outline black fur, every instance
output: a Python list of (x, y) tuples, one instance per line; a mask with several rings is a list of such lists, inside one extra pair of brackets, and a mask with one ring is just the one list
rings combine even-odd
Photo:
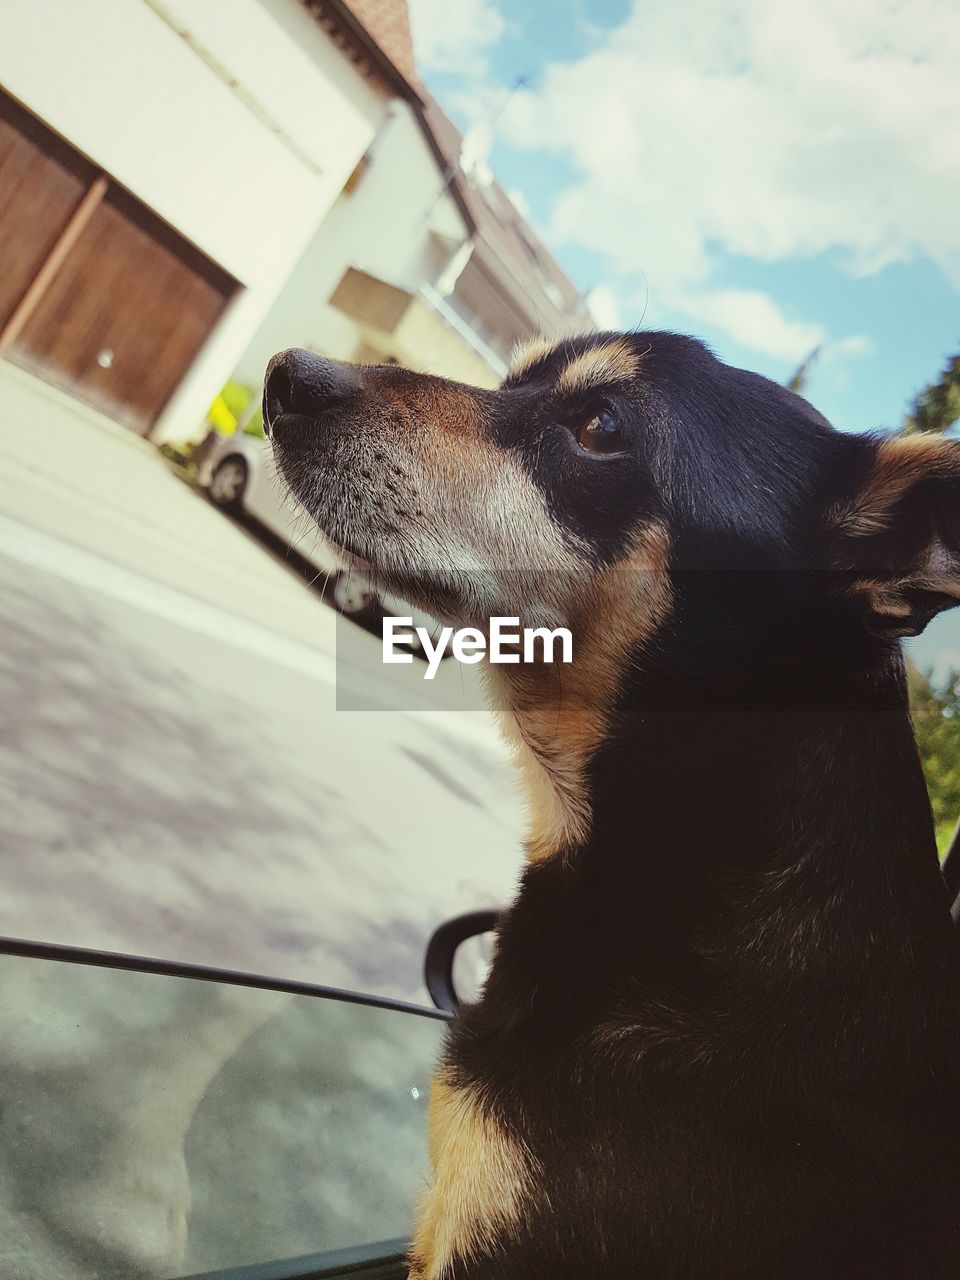
[[(945, 1280), (960, 1276), (960, 953), (936, 856), (931, 816), (909, 718), (900, 643), (867, 626), (863, 572), (897, 577), (936, 539), (960, 572), (960, 452), (896, 500), (889, 529), (856, 541), (836, 514), (871, 482), (879, 441), (840, 435), (804, 401), (756, 375), (724, 366), (696, 341), (673, 334), (633, 334), (637, 374), (574, 395), (556, 390), (561, 371), (582, 351), (622, 337), (605, 333), (563, 344), (491, 394), (454, 388), (457, 403), (472, 396), (492, 442), (522, 461), (587, 573), (623, 566), (633, 535), (655, 520), (669, 532), (672, 602), (666, 621), (624, 661), (616, 707), (587, 772), (593, 824), (584, 842), (529, 867), (502, 929), (483, 998), (453, 1026), (445, 1068), (533, 1158), (532, 1205), (493, 1250), (455, 1259), (444, 1280)], [(359, 391), (326, 407), (323, 438), (295, 417), (275, 445), (284, 475), (329, 469), (357, 423), (396, 432), (386, 409), (415, 389), (440, 414), (449, 383), (391, 370), (364, 370)], [(618, 456), (590, 457), (576, 447), (576, 427), (600, 405), (619, 421), (626, 447)], [(920, 622), (955, 599), (924, 589), (915, 601)]]
[(560, 352), (526, 373), (500, 426), (501, 442), (520, 451), (565, 524), (609, 563), (630, 526), (650, 513), (666, 517), (673, 545), (674, 608), (666, 627), (631, 670), (613, 728), (589, 769), (595, 821), (587, 843), (526, 871), (516, 903), (502, 925), (494, 968), (482, 998), (453, 1029), (447, 1060), (459, 1081), (474, 1085), (503, 1126), (527, 1144), (539, 1165), (540, 1206), (496, 1254), (454, 1267), (455, 1280), (854, 1280), (960, 1277), (960, 953), (935, 855), (929, 807), (909, 722), (900, 649), (869, 636), (836, 587), (827, 512), (865, 482), (876, 445), (836, 434), (805, 402), (757, 376), (722, 366), (697, 343), (672, 335), (641, 335), (642, 375), (603, 394), (631, 431), (631, 452), (621, 459), (580, 465), (580, 486), (568, 485), (575, 465), (544, 446), (541, 431), (564, 412), (547, 390), (570, 353)]

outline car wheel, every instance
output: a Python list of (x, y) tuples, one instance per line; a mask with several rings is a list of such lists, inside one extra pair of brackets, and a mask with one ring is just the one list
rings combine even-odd
[(338, 611), (345, 615), (353, 617), (367, 612), (376, 602), (376, 594), (364, 583), (351, 574), (342, 572), (337, 575), (332, 584), (332, 601)]
[(208, 490), (211, 499), (218, 507), (239, 512), (243, 506), (243, 498), (249, 478), (249, 468), (245, 459), (239, 455), (230, 455), (219, 463), (212, 474)]

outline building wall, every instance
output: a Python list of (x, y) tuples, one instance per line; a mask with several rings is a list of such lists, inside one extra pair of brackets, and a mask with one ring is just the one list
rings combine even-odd
[(295, 0), (88, 0), (75, 4), (57, 0), (32, 0), (26, 5), (0, 5), (0, 80), (9, 92), (227, 270), (244, 286), (158, 422), (155, 439), (194, 434), (213, 395), (229, 374), (382, 120), (388, 92), (364, 78)]
[(245, 383), (258, 384), (269, 356), (289, 345), (310, 345), (336, 358), (352, 359), (363, 339), (356, 324), (328, 301), (347, 269), (352, 266), (415, 293), (422, 281), (433, 282), (467, 234), (466, 226), (452, 198), (444, 192), (444, 176), (408, 104), (395, 99), (386, 122), (371, 148), (370, 164), (354, 191), (340, 196), (302, 254), (288, 282), (260, 326), (239, 363), (236, 376)]

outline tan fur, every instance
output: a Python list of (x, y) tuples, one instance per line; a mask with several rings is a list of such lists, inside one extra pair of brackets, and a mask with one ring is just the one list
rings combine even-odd
[(410, 1280), (444, 1280), (457, 1259), (468, 1260), (507, 1237), (520, 1221), (532, 1194), (535, 1171), (533, 1159), (522, 1143), (508, 1135), (489, 1112), (474, 1089), (456, 1086), (442, 1068), (432, 1082), (428, 1136), (435, 1181), (421, 1203), (411, 1258)]
[(529, 861), (539, 862), (583, 841), (589, 830), (591, 811), (585, 768), (607, 732), (608, 719), (632, 653), (657, 631), (670, 611), (672, 593), (669, 575), (669, 539), (664, 525), (652, 523), (641, 531), (626, 559), (582, 583), (583, 596), (572, 604), (573, 662), (560, 668), (549, 665), (488, 667), (488, 678), (508, 741), (514, 748), (533, 821), (525, 844)]
[(960, 475), (960, 448), (954, 443), (937, 438), (916, 435), (882, 441), (878, 448), (875, 462), (868, 483), (853, 502), (835, 513), (839, 528), (854, 536), (870, 536), (885, 531), (897, 504), (913, 487), (933, 471)]
[(620, 338), (590, 349), (579, 355), (566, 366), (560, 375), (557, 386), (561, 392), (574, 392), (614, 382), (628, 380), (636, 375), (640, 362), (639, 357), (627, 340)]
[[(956, 443), (926, 436), (913, 436), (883, 441), (879, 446), (868, 482), (852, 502), (835, 514), (839, 529), (852, 538), (868, 538), (888, 531), (895, 516), (898, 505), (918, 483), (934, 475), (952, 476), (960, 481), (960, 449)], [(936, 539), (914, 563), (901, 566), (899, 572), (888, 576), (859, 578), (848, 589), (851, 594), (864, 596), (872, 613), (887, 620), (885, 632), (888, 636), (916, 634), (924, 623), (917, 618), (907, 593), (918, 589), (960, 599), (960, 568), (955, 557)]]
[(519, 376), (551, 352), (556, 345), (555, 341), (546, 338), (541, 333), (527, 340), (519, 342), (515, 345), (511, 357), (508, 378), (514, 378)]
[(910, 572), (889, 580), (859, 579), (850, 589), (851, 594), (861, 594), (865, 596), (872, 613), (890, 620), (899, 619), (901, 624), (898, 628), (890, 621), (884, 633), (890, 636), (899, 635), (904, 637), (918, 634), (925, 622), (918, 622), (914, 607), (909, 601), (908, 593), (917, 590), (928, 591), (960, 602), (960, 566), (954, 561), (948, 570), (938, 574), (928, 559), (921, 562)]

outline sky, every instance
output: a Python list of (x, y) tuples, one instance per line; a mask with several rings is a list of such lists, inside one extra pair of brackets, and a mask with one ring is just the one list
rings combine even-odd
[[(813, 348), (820, 347), (804, 393), (840, 430), (897, 428), (917, 392), (934, 379), (960, 344), (960, 15), (954, 0), (811, 0), (804, 7), (773, 0), (441, 0), (409, 0), (418, 64), (424, 81), (463, 130), (479, 124), (492, 128), (491, 168), (578, 286), (590, 295), (592, 311), (603, 327), (670, 328), (699, 335), (725, 360), (784, 382)], [(922, 665), (960, 666), (960, 620), (936, 621), (916, 648)]]

